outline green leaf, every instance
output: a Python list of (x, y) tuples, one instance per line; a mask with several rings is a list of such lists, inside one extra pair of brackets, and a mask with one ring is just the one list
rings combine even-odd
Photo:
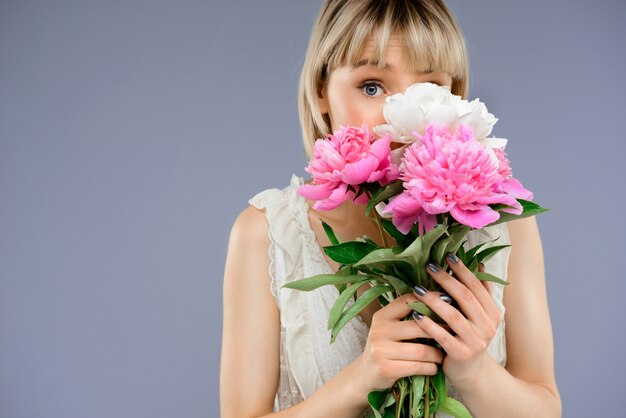
[(400, 232), (393, 224), (393, 222), (387, 219), (381, 219), (381, 224), (383, 228), (395, 241), (400, 247), (406, 248), (412, 242), (414, 238), (410, 235), (405, 235)]
[(425, 260), (429, 258), (429, 253), (432, 246), (440, 237), (446, 233), (446, 227), (443, 225), (437, 225), (422, 236), (416, 238), (400, 255), (404, 257), (421, 257)]
[(462, 225), (454, 225), (447, 228), (446, 233), (447, 237), (437, 240), (433, 245), (431, 252), (431, 257), (430, 261), (433, 261), (444, 267), (446, 261), (444, 256), (449, 252), (454, 253), (461, 244), (463, 239), (469, 230), (469, 228)]
[(530, 201), (523, 199), (519, 199), (518, 197), (518, 202), (522, 205), (524, 213), (529, 212), (541, 213), (549, 210), (548, 208), (544, 208), (538, 204), (532, 201)]
[(412, 399), (413, 404), (411, 406), (411, 416), (417, 417), (421, 416), (420, 412), (422, 408), (424, 390), (425, 376), (423, 375), (410, 376), (411, 381)]
[(386, 407), (384, 411), (384, 413), (383, 418), (395, 418), (395, 408), (393, 407)]
[(444, 402), (447, 397), (447, 389), (445, 380), (445, 376), (441, 365), (438, 365), (438, 369), (436, 374), (431, 378), (432, 386), (436, 392), (436, 396), (432, 397), (433, 401), (434, 400), (432, 408), (433, 411), (437, 411), (440, 404)]
[(373, 391), (369, 392), (368, 397), (368, 401), (371, 407), (377, 410), (381, 408), (383, 405), (387, 397), (388, 391), (390, 390), (387, 389), (380, 391)]
[(330, 311), (329, 316), (328, 325), (328, 329), (332, 329), (339, 319), (346, 305), (349, 300), (365, 282), (361, 281), (353, 284), (345, 290), (339, 295)]
[(310, 277), (293, 281), (282, 286), (283, 288), (287, 288), (305, 291), (310, 291), (325, 285), (339, 285), (349, 283), (363, 282), (372, 278), (371, 276), (365, 275), (348, 275), (326, 274), (321, 274)]
[(500, 211), (500, 218), (486, 226), (487, 227), (499, 224), (505, 222), (528, 217), (532, 216), (548, 211), (549, 209), (541, 207), (540, 205), (534, 202), (521, 199), (516, 200), (521, 204), (523, 211), (520, 215), (510, 214), (512, 213), (504, 212)]
[(365, 188), (361, 187), (359, 187), (357, 192), (353, 199), (352, 200), (354, 201), (358, 199), (366, 190)]
[(468, 241), (463, 241), (462, 245), (459, 247), (456, 253), (457, 257), (462, 261), (464, 265), (467, 265), (467, 255), (464, 247), (463, 245)]
[(376, 246), (366, 242), (352, 241), (346, 242), (331, 246), (326, 246), (323, 248), (325, 253), (333, 260), (342, 264), (353, 264), (357, 262), (366, 255), (377, 248)]
[(495, 276), (485, 272), (476, 272), (474, 273), (479, 280), (484, 281), (488, 281), (498, 283), (507, 286), (508, 284), (509, 283)]
[(398, 295), (401, 295), (412, 292), (412, 288), (408, 285), (402, 280), (393, 276), (384, 274), (380, 277), (386, 282), (393, 287)]
[(487, 248), (480, 252), (476, 254), (477, 261), (480, 263), (483, 263), (487, 261), (494, 256), (498, 252), (503, 249), (512, 246), (510, 245), (498, 245), (500, 246), (495, 246)]
[(438, 241), (433, 245), (431, 259), (440, 265), (442, 265), (445, 258), (445, 254), (448, 252), (448, 248), (450, 245), (452, 237), (448, 237)]
[(470, 271), (474, 272), (474, 273), (478, 271), (478, 262), (476, 258), (475, 257), (473, 258), (468, 259), (468, 263), (466, 263), (466, 266)]
[(371, 252), (354, 264), (355, 267), (363, 266), (368, 265), (372, 265), (384, 262), (398, 261), (393, 249), (389, 248), (381, 248)]
[(446, 231), (446, 227), (443, 225), (437, 225), (425, 234), (416, 238), (403, 252), (397, 255), (397, 258), (411, 260), (417, 276), (417, 283), (425, 283), (429, 278), (425, 270), (425, 267), (430, 258), (430, 251), (432, 246)]
[[(450, 235), (450, 242), (446, 251), (448, 253), (457, 254), (461, 250), (463, 245), (466, 241), (464, 239), (467, 235), (471, 228), (462, 224), (458, 224), (448, 228), (448, 232)], [(444, 263), (444, 260), (441, 262)], [(463, 251), (464, 254), (464, 248)]]
[(396, 400), (394, 396), (393, 391), (389, 391), (386, 399), (383, 405), (384, 409), (385, 408), (392, 405), (396, 403)]
[(441, 412), (458, 418), (473, 418), (469, 411), (462, 403), (455, 399), (451, 397), (446, 397), (445, 401), (439, 405), (437, 412)]
[(331, 334), (331, 343), (333, 343), (340, 330), (352, 319), (357, 315), (368, 305), (379, 296), (394, 289), (390, 286), (385, 285), (383, 286), (375, 286), (367, 290), (359, 297), (355, 303), (350, 306), (347, 310), (345, 310), (333, 328)]
[(390, 269), (392, 273), (391, 275), (400, 279), (404, 281), (407, 285), (412, 286), (415, 279), (415, 275), (411, 266), (407, 264), (405, 265), (397, 264), (393, 264)]
[(400, 194), (403, 190), (403, 183), (400, 179), (378, 190), (372, 197), (369, 201), (366, 207), (366, 215), (368, 215), (375, 206), (379, 203), (389, 199), (394, 196)]
[(338, 245), (340, 242), (336, 236), (334, 232), (330, 226), (320, 218), (320, 220), (322, 223), (323, 228), (330, 242), (334, 245)]
[(379, 410), (383, 405), (387, 397), (389, 390), (388, 389), (381, 391), (373, 391), (369, 392), (368, 397), (368, 402), (373, 411), (376, 418), (382, 418), (382, 416), (379, 411)]
[(384, 267), (388, 267), (388, 265), (399, 265), (405, 268), (411, 268), (411, 263), (407, 260), (400, 257), (390, 248), (380, 248), (372, 251), (353, 265), (356, 267), (361, 267), (365, 266), (370, 267), (381, 265)]
[(497, 237), (493, 239), (479, 244), (467, 251), (466, 255), (468, 260), (472, 260), (476, 255), (479, 250), (483, 247), (484, 247), (493, 242), (494, 242), (500, 238), (498, 237)]

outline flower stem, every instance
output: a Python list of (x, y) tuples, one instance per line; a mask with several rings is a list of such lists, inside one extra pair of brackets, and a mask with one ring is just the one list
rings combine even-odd
[(377, 213), (375, 213), (374, 220), (378, 228), (383, 244), (385, 248), (388, 248), (389, 246), (387, 242), (385, 234), (382, 228), (382, 227), (379, 216)]
[(430, 392), (429, 388), (430, 384), (430, 377), (428, 374), (425, 378), (425, 385), (424, 383), (425, 393), (424, 418), (429, 418), (429, 402), (430, 404), (429, 396)]
[[(375, 207), (373, 211), (372, 210), (373, 215), (370, 215), (372, 219), (375, 223), (378, 229), (382, 241), (385, 248), (389, 248), (388, 242), (387, 242), (385, 234), (382, 227), (381, 220), (381, 219)], [(365, 191), (369, 201), (372, 197), (372, 193), (368, 190)]]

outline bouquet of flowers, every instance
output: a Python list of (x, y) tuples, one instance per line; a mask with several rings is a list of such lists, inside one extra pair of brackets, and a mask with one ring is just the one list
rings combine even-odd
[[(402, 94), (388, 96), (384, 109), (385, 124), (374, 127), (372, 132), (366, 124), (360, 127), (341, 126), (338, 130), (315, 142), (313, 159), (305, 170), (313, 176), (313, 183), (300, 186), (299, 194), (314, 201), (313, 208), (320, 210), (333, 210), (348, 199), (364, 205), (364, 211), (377, 222), (382, 240), (382, 247), (366, 236), (355, 241), (341, 242), (329, 225), (322, 223), (331, 245), (324, 248), (325, 254), (341, 265), (335, 274), (324, 274), (291, 282), (284, 287), (307, 291), (326, 285), (335, 285), (341, 292), (329, 314), (328, 328), (331, 332), (331, 344), (343, 327), (375, 299), (384, 306), (397, 297), (410, 292), (416, 285), (439, 292), (441, 287), (426, 273), (426, 265), (433, 261), (450, 273), (446, 255), (453, 254), (479, 279), (507, 285), (505, 281), (479, 269), (479, 265), (507, 246), (485, 242), (468, 249), (463, 246), (469, 231), (540, 213), (547, 210), (531, 201), (533, 195), (514, 178), (504, 148), (507, 139), (488, 137), (497, 120), (478, 99), (469, 102), (451, 93), (449, 89), (430, 83), (419, 83), (411, 86)], [(471, 417), (469, 412), (458, 400), (448, 397), (444, 373), (440, 365), (435, 376), (413, 376), (400, 379), (388, 390), (370, 392), (368, 398), (374, 417), (427, 417), (438, 411), (460, 417)], [(440, 323), (441, 319), (421, 301), (408, 304), (413, 310)], [(356, 291), (367, 282), (371, 286), (358, 298)], [(395, 242), (388, 245), (383, 229)], [(392, 151), (391, 142), (402, 144)], [(434, 340), (426, 340), (431, 344), (441, 348)]]

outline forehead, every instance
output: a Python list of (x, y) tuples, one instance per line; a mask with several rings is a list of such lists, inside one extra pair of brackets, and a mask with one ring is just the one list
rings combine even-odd
[(354, 36), (350, 42), (343, 40), (339, 41), (337, 48), (329, 58), (327, 69), (332, 71), (340, 67), (359, 68), (365, 66), (382, 70), (392, 70), (396, 67), (401, 67), (405, 70), (417, 73), (445, 72), (453, 78), (461, 79), (466, 76), (466, 68), (467, 62), (463, 51), (453, 42), (444, 34), (424, 28), (420, 31), (400, 30), (389, 33), (378, 28), (371, 31), (369, 35), (363, 36)]
[(382, 39), (371, 36), (366, 39), (358, 50), (354, 53), (347, 57), (343, 65), (355, 71), (361, 68), (375, 68), (381, 70), (393, 72), (402, 71), (407, 71), (421, 73), (429, 73), (437, 71), (446, 72), (447, 68), (444, 68), (437, 65), (430, 59), (429, 54), (415, 53), (415, 48), (404, 41), (398, 36), (392, 35), (386, 39)]
[(354, 69), (366, 66), (373, 66), (385, 70), (394, 71), (401, 67), (408, 67), (409, 62), (407, 58), (407, 48), (395, 37), (389, 39), (386, 45), (381, 45), (370, 38), (364, 44), (360, 52), (357, 56), (356, 62), (348, 63), (348, 65)]

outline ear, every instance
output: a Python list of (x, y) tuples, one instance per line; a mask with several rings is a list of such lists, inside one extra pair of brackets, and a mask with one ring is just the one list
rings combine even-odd
[(322, 115), (330, 113), (329, 112), (329, 107), (327, 95), (325, 86), (323, 87), (322, 87), (318, 93), (318, 104), (320, 112)]

